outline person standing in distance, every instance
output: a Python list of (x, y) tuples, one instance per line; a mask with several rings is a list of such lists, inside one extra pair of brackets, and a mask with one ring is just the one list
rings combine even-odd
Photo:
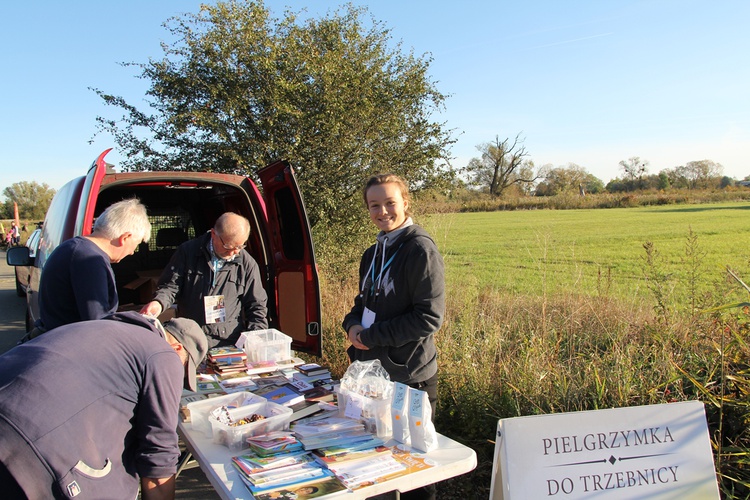
[(267, 329), (267, 297), (258, 264), (245, 249), (250, 233), (250, 225), (247, 219), (235, 213), (227, 212), (219, 217), (211, 230), (206, 233), (180, 245), (162, 274), (152, 301), (146, 304), (141, 310), (143, 314), (157, 316), (176, 303), (178, 316), (192, 319), (200, 324), (208, 339), (209, 347), (234, 345), (242, 331)]
[(151, 225), (148, 219), (146, 207), (136, 199), (127, 199), (110, 205), (96, 220), (91, 235), (73, 237), (61, 243), (51, 254), (45, 264), (39, 287), (40, 318), (30, 337), (72, 322), (99, 319), (117, 311), (119, 300), (111, 263), (115, 263), (132, 254), (141, 242), (148, 242), (151, 232)]
[(207, 353), (206, 337), (194, 321), (180, 318), (165, 323), (163, 329), (144, 316), (132, 311), (96, 320), (71, 323), (16, 347), (0, 357), (0, 496), (7, 500), (53, 498), (99, 499), (104, 498), (138, 498), (139, 486), (143, 500), (174, 498), (174, 481), (179, 455), (177, 428), (180, 399), (183, 387), (196, 390), (196, 369)]

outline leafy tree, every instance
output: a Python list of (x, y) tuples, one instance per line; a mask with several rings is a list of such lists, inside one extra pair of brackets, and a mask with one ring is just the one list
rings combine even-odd
[(587, 193), (595, 194), (604, 190), (604, 185), (602, 181), (586, 171), (586, 169), (574, 163), (569, 163), (567, 167), (560, 167), (547, 169), (543, 174), (544, 179), (537, 187), (536, 194), (540, 196), (550, 196), (567, 192), (579, 192), (581, 188)]
[(7, 217), (12, 217), (14, 213), (14, 207), (13, 202), (17, 203), (20, 218), (24, 219), (43, 220), (56, 191), (45, 183), (40, 184), (35, 181), (30, 182), (26, 181), (22, 181), (10, 185), (3, 190), (3, 194), (6, 199), (4, 206), (4, 211)]
[(685, 175), (684, 167), (679, 166), (674, 168), (662, 170), (660, 173), (666, 175), (670, 187), (678, 189), (685, 189), (689, 188), (689, 181)]
[[(432, 58), (403, 52), (400, 44), (390, 44), (390, 31), (366, 14), (368, 9), (348, 5), (319, 19), (303, 19), (299, 14), (286, 10), (283, 19), (274, 19), (261, 0), (256, 2), (231, 1), (201, 6), (199, 13), (189, 13), (170, 19), (165, 25), (177, 42), (163, 45), (164, 57), (140, 64), (129, 63), (140, 69), (140, 78), (150, 82), (145, 111), (119, 97), (94, 88), (105, 103), (125, 111), (120, 120), (98, 117), (99, 132), (111, 133), (126, 159), (121, 166), (131, 170), (179, 169), (251, 174), (276, 159), (287, 159), (295, 167), (312, 225), (321, 237), (354, 238), (366, 214), (362, 208), (360, 190), (369, 175), (387, 171), (402, 175), (416, 188), (451, 170), (448, 162), (451, 133), (432, 117), (444, 107), (445, 96), (437, 90), (428, 73)], [(337, 240), (338, 249), (347, 242)]]
[(720, 182), (720, 186), (723, 190), (723, 188), (735, 186), (736, 180), (728, 176), (722, 176)]
[(723, 166), (711, 160), (703, 160), (699, 161), (693, 161), (686, 163), (684, 167), (676, 167), (680, 169), (682, 174), (687, 180), (690, 189), (706, 188), (718, 185), (723, 172)]
[(487, 189), (491, 195), (498, 196), (502, 194), (504, 190), (513, 185), (532, 184), (540, 177), (533, 174), (533, 162), (530, 168), (522, 168), (530, 165), (523, 160), (528, 154), (518, 134), (512, 143), (508, 137), (502, 141), (496, 136), (495, 141), (482, 144), (476, 147), (482, 154), (481, 158), (473, 158), (465, 169), (467, 173), (471, 178), (474, 185)]

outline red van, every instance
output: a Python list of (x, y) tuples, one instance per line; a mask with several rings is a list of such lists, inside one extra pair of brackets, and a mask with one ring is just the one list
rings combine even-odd
[(70, 181), (57, 192), (47, 212), (35, 257), (30, 257), (27, 247), (15, 247), (7, 252), (8, 265), (32, 267), (27, 291), (27, 311), (26, 326), (29, 331), (39, 316), (37, 292), (45, 263), (49, 255), (61, 242), (78, 235), (90, 234), (96, 217), (112, 203), (136, 196), (147, 208), (153, 231), (149, 242), (142, 244), (133, 255), (113, 264), (121, 310), (138, 309), (151, 298), (158, 277), (179, 244), (209, 230), (220, 215), (228, 211), (239, 213), (251, 222), (251, 235), (246, 248), (258, 263), (266, 282), (269, 327), (278, 329), (293, 338), (292, 349), (317, 355), (321, 355), (321, 313), (319, 283), (310, 228), (300, 191), (292, 168), (287, 162), (279, 161), (259, 171), (261, 189), (249, 178), (238, 175), (185, 171), (133, 172), (118, 173), (105, 160), (108, 149), (97, 158), (86, 175)]

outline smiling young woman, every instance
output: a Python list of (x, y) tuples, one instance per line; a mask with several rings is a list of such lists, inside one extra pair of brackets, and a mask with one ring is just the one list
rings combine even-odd
[[(347, 351), (351, 361), (365, 361), (378, 359), (392, 381), (400, 382), (427, 393), (434, 418), (437, 401), (437, 353), (434, 336), (442, 325), (445, 310), (444, 265), (436, 244), (426, 231), (412, 221), (408, 188), (404, 179), (392, 174), (382, 174), (370, 178), (363, 191), (365, 204), (374, 225), (379, 229), (375, 244), (365, 251), (359, 266), (360, 292), (355, 298), (354, 305), (342, 322), (351, 344)], [(430, 499), (436, 497), (434, 484), (402, 495), (402, 498)]]
[(401, 382), (427, 392), (434, 411), (437, 400), (437, 354), (433, 337), (442, 325), (445, 306), (444, 275), (443, 260), (432, 238), (411, 219), (408, 187), (403, 179), (393, 174), (384, 174), (371, 177), (362, 193), (373, 224), (380, 230), (375, 244), (365, 251), (360, 264), (360, 292), (355, 298), (354, 305), (342, 322), (351, 345), (347, 351), (351, 361), (379, 359), (393, 381)]

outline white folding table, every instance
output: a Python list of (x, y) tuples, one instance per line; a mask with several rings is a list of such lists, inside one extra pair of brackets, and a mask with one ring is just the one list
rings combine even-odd
[[(477, 464), (476, 454), (474, 450), (438, 433), (438, 448), (424, 455), (437, 465), (427, 469), (399, 477), (382, 483), (378, 483), (345, 493), (334, 494), (337, 499), (346, 500), (358, 500), (396, 491), (404, 492), (466, 473), (474, 469)], [(253, 499), (252, 495), (243, 483), (231, 462), (231, 457), (240, 453), (229, 450), (226, 446), (215, 444), (201, 432), (194, 432), (190, 423), (179, 422), (178, 431), (188, 450), (193, 456), (220, 497), (227, 500)], [(392, 440), (385, 444), (390, 446), (399, 444)]]

